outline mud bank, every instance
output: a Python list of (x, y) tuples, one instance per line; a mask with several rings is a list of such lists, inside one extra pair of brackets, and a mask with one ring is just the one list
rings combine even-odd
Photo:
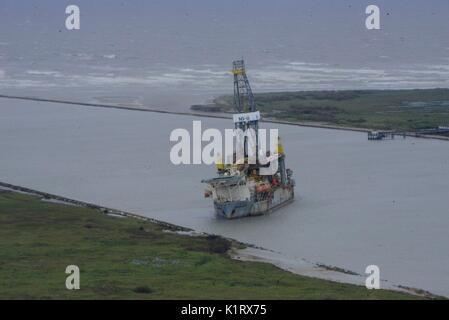
[[(282, 269), (299, 275), (342, 283), (347, 283), (356, 285), (360, 285), (364, 283), (367, 275), (362, 275), (355, 272), (337, 267), (324, 264), (311, 262), (305, 259), (292, 259), (283, 255), (282, 253), (276, 252), (262, 248), (247, 247), (247, 248), (232, 251), (230, 254), (233, 259), (244, 261), (263, 262), (272, 264)], [(426, 298), (435, 299), (439, 299), (442, 297), (425, 290), (409, 287), (394, 283), (384, 279), (380, 279), (380, 287), (383, 289), (398, 291), (421, 296)]]
[(160, 225), (164, 226), (168, 230), (180, 232), (191, 232), (194, 230), (179, 226), (166, 222), (161, 221), (147, 217), (137, 214), (115, 209), (109, 208), (102, 206), (90, 203), (77, 200), (71, 199), (57, 195), (47, 193), (20, 186), (14, 185), (0, 181), (0, 189), (4, 189), (41, 197), (43, 201), (45, 201), (62, 204), (71, 205), (88, 208), (101, 211), (102, 213), (114, 216), (126, 217), (138, 219), (148, 221)]

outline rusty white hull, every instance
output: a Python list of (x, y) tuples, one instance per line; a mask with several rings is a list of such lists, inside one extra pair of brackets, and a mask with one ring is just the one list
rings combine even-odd
[(214, 206), (217, 216), (224, 218), (231, 219), (241, 218), (251, 216), (255, 216), (259, 215), (268, 214), (281, 207), (291, 202), (294, 198), (294, 194), (293, 189), (284, 189), (282, 190), (277, 190), (274, 192), (273, 199), (269, 200), (257, 201), (246, 200), (244, 201), (214, 202)]

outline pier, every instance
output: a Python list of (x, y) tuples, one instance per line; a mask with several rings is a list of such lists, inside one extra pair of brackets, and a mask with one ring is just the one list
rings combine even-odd
[(404, 132), (400, 132), (382, 131), (369, 131), (368, 134), (368, 140), (380, 140), (391, 139), (389, 140), (395, 139), (395, 136), (399, 136), (405, 139), (406, 135), (406, 133)]
[(440, 126), (436, 128), (421, 129), (416, 132), (418, 134), (437, 135), (449, 135), (449, 126)]

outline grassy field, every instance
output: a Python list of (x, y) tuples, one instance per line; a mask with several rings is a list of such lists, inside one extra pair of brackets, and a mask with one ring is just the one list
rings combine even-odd
[[(165, 232), (166, 227), (154, 223), (133, 218), (121, 218), (109, 216), (98, 210), (52, 203), (33, 196), (0, 190), (0, 299), (238, 299), (413, 299), (418, 297), (392, 291), (378, 290), (368, 290), (363, 287), (299, 276), (279, 269), (269, 264), (230, 260), (226, 252), (233, 243), (217, 236), (194, 237)], [(81, 272), (81, 289), (73, 291), (65, 289), (66, 265), (78, 265)]]
[[(298, 122), (316, 122), (341, 126), (402, 131), (411, 131), (443, 125), (449, 126), (449, 89), (426, 89), (422, 90), (371, 90), (337, 91), (314, 91), (270, 93), (255, 94), (255, 99), (257, 107), (265, 118)], [(193, 110), (211, 112), (233, 112), (233, 96), (222, 96), (215, 99), (213, 103), (208, 105), (195, 105), (190, 108)]]

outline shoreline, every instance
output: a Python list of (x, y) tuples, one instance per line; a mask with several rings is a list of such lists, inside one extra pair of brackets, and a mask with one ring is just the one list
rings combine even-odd
[[(225, 113), (210, 114), (213, 112), (192, 112), (168, 111), (155, 108), (132, 107), (108, 104), (73, 101), (47, 98), (23, 96), (9, 95), (0, 94), (0, 98), (4, 99), (23, 100), (38, 102), (44, 102), (65, 104), (79, 106), (100, 108), (119, 109), (133, 111), (151, 112), (165, 114), (190, 116), (221, 119), (233, 119)], [(260, 122), (295, 126), (316, 128), (333, 130), (337, 130), (368, 133), (370, 131), (377, 131), (374, 129), (350, 127), (310, 122), (295, 122), (283, 120), (278, 120), (270, 118), (266, 118), (265, 120), (260, 120)], [(449, 141), (449, 137), (432, 135), (426, 135), (409, 132), (405, 132), (405, 136), (409, 137), (436, 140)]]
[[(285, 271), (298, 275), (323, 280), (360, 286), (364, 285), (365, 275), (358, 274), (350, 270), (341, 269), (341, 268), (320, 263), (311, 262), (304, 259), (293, 259), (285, 256), (281, 253), (220, 235), (218, 236), (234, 244), (228, 254), (231, 259), (246, 262), (259, 262), (271, 264)], [(29, 188), (11, 184), (0, 181), (0, 189), (15, 191), (16, 192), (41, 197), (41, 200), (64, 205), (69, 205), (88, 208), (99, 211), (106, 215), (119, 217), (130, 218), (147, 221), (164, 227), (166, 232), (173, 232), (182, 235), (197, 237), (213, 236), (214, 235), (196, 231), (192, 229), (137, 214), (111, 208), (44, 192)], [(436, 299), (447, 298), (422, 289), (410, 287), (393, 283), (385, 279), (381, 279), (382, 289), (411, 294), (425, 298)], [(243, 248), (238, 248), (238, 246), (243, 246)]]

